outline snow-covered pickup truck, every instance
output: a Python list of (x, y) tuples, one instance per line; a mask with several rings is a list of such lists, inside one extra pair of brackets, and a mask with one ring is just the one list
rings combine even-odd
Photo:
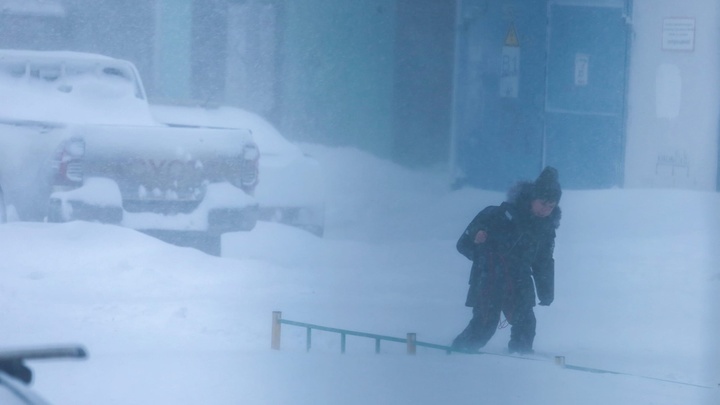
[(70, 52), (47, 52), (0, 50), (0, 166), (0, 216), (5, 220), (64, 222), (74, 220), (98, 221), (123, 225), (180, 244), (198, 247), (210, 253), (219, 254), (221, 233), (253, 229), (257, 218), (257, 203), (252, 195), (258, 180), (259, 151), (247, 129), (184, 128), (170, 127), (156, 122), (151, 116), (142, 83), (133, 63), (100, 55)]

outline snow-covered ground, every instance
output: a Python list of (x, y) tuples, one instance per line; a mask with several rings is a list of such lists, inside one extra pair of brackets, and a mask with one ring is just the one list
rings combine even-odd
[[(720, 193), (671, 190), (635, 190), (565, 191), (561, 205), (564, 213), (556, 245), (557, 297), (552, 306), (536, 308), (539, 325), (535, 348), (543, 356), (564, 355), (569, 365), (608, 370), (618, 374), (563, 369), (550, 362), (485, 355), (457, 355), (419, 347), (417, 356), (408, 356), (402, 343), (382, 343), (382, 354), (375, 355), (373, 340), (348, 337), (346, 354), (341, 354), (338, 334), (315, 332), (311, 353), (305, 353), (305, 329), (283, 325), (282, 351), (270, 350), (271, 312), (281, 310), (285, 319), (398, 337), (414, 332), (421, 341), (448, 344), (470, 318), (470, 309), (463, 307), (470, 263), (454, 250), (456, 239), (479, 208), (501, 202), (505, 194), (472, 189), (450, 190), (442, 171), (411, 171), (352, 149), (301, 145), (324, 166), (328, 198), (326, 238), (276, 224), (260, 223), (253, 232), (226, 235), (223, 258), (208, 256), (192, 249), (175, 247), (128, 229), (92, 223), (10, 223), (0, 226), (0, 300), (3, 346), (10, 348), (67, 343), (82, 343), (91, 354), (86, 361), (38, 361), (31, 363), (35, 371), (34, 387), (55, 405), (141, 404), (358, 404), (599, 404), (667, 405), (720, 403)], [(486, 349), (501, 352), (508, 340), (509, 328), (499, 330)]]

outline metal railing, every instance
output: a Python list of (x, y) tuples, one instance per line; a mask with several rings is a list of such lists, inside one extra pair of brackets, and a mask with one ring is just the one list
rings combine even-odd
[(550, 358), (538, 358), (509, 354), (504, 354), (481, 351), (470, 352), (452, 349), (453, 347), (418, 341), (415, 333), (407, 333), (407, 338), (401, 338), (329, 327), (283, 319), (281, 311), (272, 311), (272, 328), (271, 349), (280, 350), (281, 342), (281, 324), (306, 328), (306, 350), (310, 351), (312, 344), (312, 329), (340, 334), (341, 343), (340, 348), (342, 354), (346, 352), (346, 336), (354, 336), (375, 339), (375, 353), (380, 353), (380, 347), (381, 341), (386, 341), (407, 344), (407, 354), (412, 355), (416, 354), (417, 347), (426, 347), (432, 349), (441, 350), (447, 353), (479, 354), (515, 358), (525, 360), (551, 362), (564, 369), (592, 373), (620, 375), (700, 388), (711, 389), (715, 387), (698, 384), (615, 371), (567, 364), (565, 356), (554, 356)]
[(454, 351), (451, 347), (426, 342), (418, 341), (416, 337), (416, 333), (407, 333), (406, 338), (402, 338), (335, 328), (295, 321), (283, 319), (281, 311), (274, 311), (272, 314), (272, 331), (271, 348), (275, 350), (279, 350), (281, 345), (281, 326), (282, 324), (306, 328), (306, 350), (310, 351), (312, 344), (312, 331), (315, 330), (340, 334), (340, 347), (341, 353), (345, 353), (347, 336), (354, 336), (373, 339), (375, 340), (375, 353), (380, 353), (381, 343), (383, 341), (402, 343), (406, 344), (408, 354), (412, 355), (416, 354), (417, 347), (424, 347), (444, 351), (448, 354)]

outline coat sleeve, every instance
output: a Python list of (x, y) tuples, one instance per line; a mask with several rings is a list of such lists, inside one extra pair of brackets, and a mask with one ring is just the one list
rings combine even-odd
[(540, 243), (538, 254), (532, 266), (533, 273), (538, 299), (542, 305), (550, 305), (554, 299), (554, 249), (555, 231)]
[(498, 207), (494, 206), (489, 206), (479, 212), (466, 228), (458, 240), (456, 246), (459, 253), (460, 253), (470, 260), (475, 260), (475, 255), (477, 246), (474, 242), (475, 235), (481, 230), (487, 230), (492, 216)]

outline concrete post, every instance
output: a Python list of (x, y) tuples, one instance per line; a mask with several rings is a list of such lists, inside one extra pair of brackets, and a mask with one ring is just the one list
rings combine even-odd
[(416, 337), (416, 333), (407, 333), (407, 354), (410, 355), (415, 355), (416, 353), (416, 341), (417, 341)]

